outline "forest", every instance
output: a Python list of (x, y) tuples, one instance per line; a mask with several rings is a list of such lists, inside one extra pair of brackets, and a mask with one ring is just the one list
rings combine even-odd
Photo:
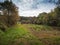
[(53, 1), (56, 6), (54, 9), (47, 13), (48, 12), (43, 12), (38, 14), (38, 16), (28, 17), (21, 16), (17, 13), (19, 12), (18, 9), (19, 9), (16, 4), (15, 4), (13, 0), (4, 0), (4, 2), (0, 2), (0, 45), (60, 45), (60, 0), (58, 0), (56, 3), (55, 0), (49, 0), (48, 0), (49, 4), (51, 1)]

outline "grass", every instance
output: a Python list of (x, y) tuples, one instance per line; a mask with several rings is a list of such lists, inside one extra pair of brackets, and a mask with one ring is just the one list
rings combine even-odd
[[(18, 26), (10, 27), (6, 32), (2, 32), (0, 29), (0, 45), (23, 45), (25, 41), (28, 42), (28, 41), (33, 40), (37, 40), (38, 41), (36, 37), (31, 34), (30, 33), (26, 28), (23, 27), (25, 26), (19, 25)], [(21, 44), (21, 42), (22, 42), (22, 43)], [(31, 42), (29, 42), (29, 43), (30, 43)], [(26, 44), (27, 44), (27, 43), (26, 42)]]
[(37, 31), (41, 31), (44, 30), (42, 31), (46, 30), (44, 31), (51, 30), (53, 29), (49, 26), (43, 25), (32, 25), (31, 23), (30, 27)]
[(41, 39), (43, 43), (44, 41), (44, 44), (49, 45), (60, 45), (60, 38), (56, 37), (58, 38), (47, 38)]
[(6, 32), (4, 32), (0, 30), (0, 45), (60, 45), (60, 32), (58, 30), (57, 32), (57, 28), (55, 31), (53, 27), (41, 25), (27, 24), (19, 24), (14, 26), (13, 26), (9, 28), (8, 28)]
[[(45, 25), (37, 25), (37, 28), (39, 26), (41, 30), (50, 31), (59, 29), (56, 27), (55, 27), (57, 29), (53, 29), (55, 28), (53, 27)], [(60, 28), (60, 27), (59, 26), (59, 28)]]

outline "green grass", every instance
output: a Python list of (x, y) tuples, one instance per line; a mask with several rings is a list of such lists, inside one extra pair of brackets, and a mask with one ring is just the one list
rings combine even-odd
[[(24, 28), (24, 26), (21, 25), (15, 26), (14, 27), (11, 27), (6, 32), (4, 32), (0, 30), (0, 45), (15, 45), (16, 42), (16, 45), (18, 44), (18, 45), (23, 45), (24, 44), (24, 41), (23, 40), (26, 40), (27, 42), (31, 40), (33, 40), (34, 41), (35, 40), (39, 41), (37, 39), (35, 36), (33, 36), (32, 34), (30, 34), (30, 32), (26, 28)], [(19, 39), (22, 39), (21, 42), (19, 41), (19, 43), (17, 43)], [(21, 42), (23, 42), (21, 43)], [(23, 38), (23, 39), (22, 39)], [(30, 43), (30, 42), (29, 43)]]
[[(19, 24), (19, 25), (16, 25), (9, 28), (8, 28), (6, 32), (4, 32), (0, 30), (0, 45), (48, 45), (51, 44), (52, 45), (53, 44), (54, 45), (55, 44), (55, 45), (60, 45), (60, 37), (59, 36), (60, 36), (60, 34), (59, 31), (56, 32), (59, 34), (59, 35), (57, 35), (56, 37), (53, 38), (52, 36), (51, 38), (47, 38), (42, 35), (45, 38), (41, 38), (39, 37), (40, 35), (39, 36), (34, 35), (35, 32), (41, 33), (41, 31), (52, 31), (53, 29), (52, 27), (49, 26), (43, 26), (43, 25), (33, 25), (33, 24)], [(44, 33), (45, 35), (47, 32)], [(32, 31), (34, 30), (34, 33)], [(51, 32), (55, 34), (54, 32)], [(33, 30), (30, 29), (32, 28)], [(53, 35), (53, 34), (50, 34)], [(38, 35), (37, 33), (36, 33)], [(47, 36), (47, 37), (49, 37)], [(40, 31), (40, 32), (39, 32)], [(49, 32), (48, 33), (49, 33)], [(42, 33), (43, 34), (43, 33)], [(55, 35), (54, 36), (55, 36)], [(48, 41), (48, 42), (47, 42)]]

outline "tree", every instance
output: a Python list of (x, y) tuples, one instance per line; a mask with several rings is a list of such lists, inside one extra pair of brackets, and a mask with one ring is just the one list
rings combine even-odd
[(18, 9), (15, 4), (12, 3), (14, 2), (5, 1), (4, 4), (6, 6), (4, 6), (7, 10), (7, 17), (6, 15), (7, 21), (7, 26), (15, 25), (17, 23), (19, 15), (18, 17)]
[(41, 24), (47, 24), (48, 19), (46, 18), (48, 18), (48, 14), (44, 12), (42, 13), (40, 13), (38, 17), (38, 23)]
[(57, 26), (60, 26), (60, 7), (55, 8), (54, 10), (56, 17), (57, 22)]

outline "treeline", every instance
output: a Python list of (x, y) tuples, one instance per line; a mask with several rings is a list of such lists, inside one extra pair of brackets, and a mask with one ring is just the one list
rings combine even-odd
[(60, 7), (56, 7), (54, 10), (50, 10), (52, 11), (48, 13), (44, 12), (39, 14), (38, 17), (20, 17), (20, 22), (24, 24), (24, 23), (29, 24), (39, 24), (40, 26), (40, 24), (53, 26), (60, 26)]
[(20, 16), (20, 20), (18, 20), (22, 23), (20, 24), (35, 24), (36, 20), (34, 20), (38, 18), (36, 17), (26, 17)]

